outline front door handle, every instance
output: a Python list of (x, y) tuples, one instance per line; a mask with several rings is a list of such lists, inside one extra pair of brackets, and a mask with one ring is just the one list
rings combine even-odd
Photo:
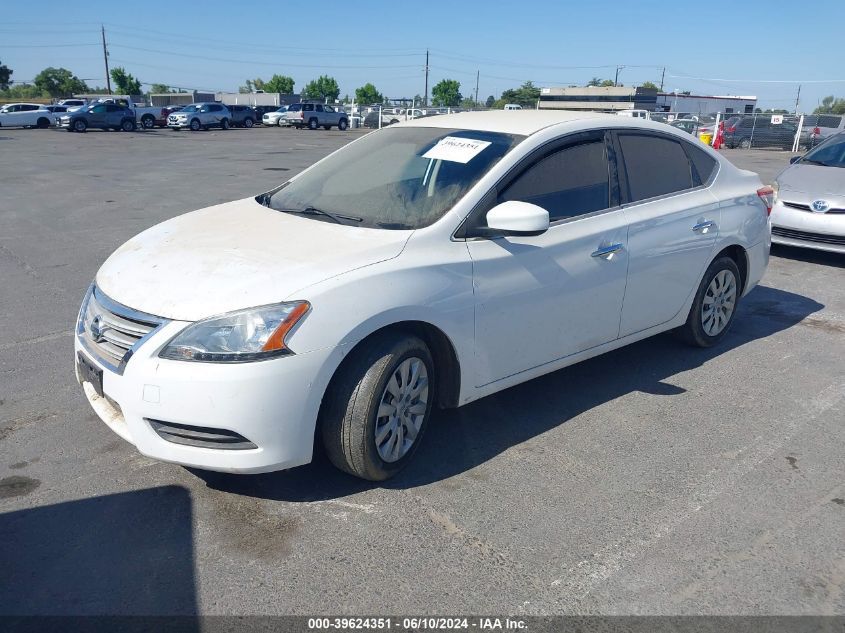
[(591, 257), (600, 257), (608, 260), (611, 259), (612, 255), (623, 248), (622, 244), (616, 243), (618, 244), (612, 244), (608, 246), (602, 247), (591, 253)]
[(712, 221), (707, 220), (697, 224), (692, 227), (692, 231), (695, 232), (704, 234), (709, 232), (710, 229), (716, 227), (716, 223)]

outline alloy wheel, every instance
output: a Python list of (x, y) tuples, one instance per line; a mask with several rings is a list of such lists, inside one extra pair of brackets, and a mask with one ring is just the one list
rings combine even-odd
[(428, 406), (429, 385), (426, 365), (420, 358), (410, 357), (402, 361), (396, 368), (388, 381), (381, 398), (377, 414), (374, 437), (378, 454), (384, 462), (393, 463), (405, 456), (413, 445), (423, 425)]
[(736, 278), (730, 270), (721, 270), (712, 279), (703, 298), (701, 313), (702, 328), (708, 336), (716, 336), (722, 332), (729, 323), (735, 309), (737, 288)]

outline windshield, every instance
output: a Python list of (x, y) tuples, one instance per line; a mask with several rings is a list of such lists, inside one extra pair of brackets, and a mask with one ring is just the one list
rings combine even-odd
[[(370, 134), (343, 149), (280, 189), (269, 198), (269, 207), (282, 211), (319, 210), (342, 217), (354, 218), (355, 225), (391, 229), (415, 229), (430, 225), (442, 216), (506, 153), (524, 137), (499, 133), (437, 128), (408, 127), (388, 129)], [(326, 215), (310, 215), (316, 219), (326, 220)]]
[(193, 105), (191, 105), (186, 106), (179, 111), (183, 112), (196, 112), (200, 111), (200, 106), (192, 104)]
[(831, 167), (845, 167), (845, 134), (838, 134), (809, 152), (799, 161), (802, 163), (819, 165)]

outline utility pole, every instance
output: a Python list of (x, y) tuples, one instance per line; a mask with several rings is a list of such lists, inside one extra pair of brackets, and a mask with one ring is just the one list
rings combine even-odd
[(660, 88), (659, 92), (663, 92), (665, 73), (666, 68), (664, 66), (663, 68), (661, 77)]
[(429, 52), (428, 48), (426, 52), (425, 75), (425, 90), (423, 100), (423, 105), (427, 107), (428, 91), (429, 69)]
[(799, 84), (797, 92), (796, 100), (795, 105), (795, 114), (798, 114), (799, 103), (800, 99), (801, 85)]
[(478, 94), (479, 88), (480, 70), (478, 70), (477, 73), (475, 92), (475, 100), (476, 108), (478, 105)]
[(105, 26), (101, 25), (102, 39), (103, 51), (108, 94), (111, 95), (112, 93), (109, 68), (108, 61), (108, 55), (106, 43), (105, 32), (104, 27)]
[(619, 72), (620, 70), (625, 68), (624, 64), (621, 66), (617, 66), (616, 69), (616, 73), (614, 83), (614, 87), (618, 86), (618, 80)]

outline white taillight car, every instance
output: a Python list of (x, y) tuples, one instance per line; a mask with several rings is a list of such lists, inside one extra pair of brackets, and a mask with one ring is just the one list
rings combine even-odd
[(315, 441), (323, 442), (333, 463), (347, 472), (372, 480), (387, 479), (407, 464), (416, 450), (435, 406), (456, 407), (541, 375), (675, 327), (694, 345), (713, 346), (729, 331), (739, 299), (759, 282), (769, 259), (771, 190), (686, 134), (651, 122), (594, 113), (497, 111), (420, 119), (363, 136), (269, 193), (192, 212), (155, 226), (122, 245), (101, 267), (80, 311), (75, 344), (77, 375), (93, 408), (108, 426), (148, 456), (199, 468), (241, 473), (277, 470), (310, 462)]

